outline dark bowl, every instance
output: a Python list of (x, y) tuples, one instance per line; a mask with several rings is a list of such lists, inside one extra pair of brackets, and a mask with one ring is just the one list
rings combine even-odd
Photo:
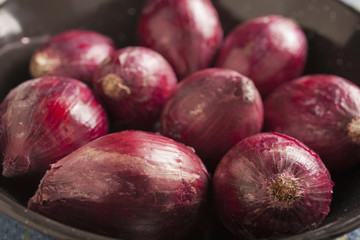
[[(137, 44), (136, 25), (139, 18), (143, 1), (135, 0), (9, 0), (0, 6), (0, 100), (4, 98), (9, 90), (25, 80), (30, 79), (28, 68), (30, 56), (36, 47), (51, 35), (67, 29), (89, 29), (97, 31), (112, 37), (118, 48)], [(213, 0), (219, 12), (226, 35), (236, 25), (247, 19), (261, 15), (274, 14), (280, 14), (295, 19), (303, 28), (306, 33), (309, 43), (309, 52), (307, 65), (304, 74), (321, 73), (335, 74), (346, 78), (359, 85), (360, 77), (360, 13), (356, 10), (339, 1), (327, 0)], [(290, 237), (286, 239), (327, 239), (338, 236), (360, 227), (360, 168), (356, 168), (344, 174), (333, 176), (335, 185), (330, 214), (318, 229)], [(83, 231), (58, 223), (29, 210), (25, 207), (28, 199), (34, 192), (34, 187), (15, 180), (0, 178), (0, 211), (23, 224), (40, 232), (59, 239), (111, 239)], [(234, 239), (225, 232), (219, 231), (217, 239)], [(195, 236), (191, 239), (200, 239)]]

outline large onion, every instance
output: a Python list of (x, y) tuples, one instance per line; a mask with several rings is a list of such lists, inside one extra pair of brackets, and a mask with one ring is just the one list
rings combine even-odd
[(91, 84), (94, 72), (102, 62), (104, 60), (112, 54), (114, 50), (114, 42), (108, 37), (95, 31), (75, 30), (67, 30), (69, 31), (62, 32), (53, 36), (36, 50), (33, 55), (30, 62), (30, 69), (31, 75), (35, 78), (50, 75), (64, 76), (78, 79), (88, 84)]
[(174, 71), (165, 59), (158, 53), (150, 49), (142, 47), (126, 47), (115, 52), (112, 57), (105, 61), (96, 72), (94, 78), (93, 83), (94, 91), (100, 98), (107, 109), (109, 114), (113, 117), (112, 121), (116, 121), (121, 127), (146, 130), (150, 130), (159, 117), (161, 109), (170, 94), (175, 88), (177, 81)]
[(0, 106), (0, 146), (4, 157), (2, 173), (4, 177), (14, 177), (32, 174), (41, 175), (49, 168), (49, 164), (54, 162), (88, 142), (107, 133), (108, 127), (105, 111), (95, 98), (92, 92), (88, 86), (78, 80), (62, 77), (57, 77), (44, 77), (24, 82), (11, 91), (6, 97)]
[(211, 172), (223, 156), (231, 147), (244, 138), (261, 131), (263, 120), (263, 107), (261, 98), (252, 81), (248, 78), (232, 70), (213, 68), (197, 71), (181, 82), (179, 84), (174, 92), (166, 103), (162, 112), (160, 122), (160, 132), (165, 135), (193, 147), (197, 153), (207, 166)]
[(318, 153), (330, 171), (343, 171), (352, 167), (360, 162), (360, 97), (360, 88), (354, 84), (340, 77), (332, 75), (310, 75), (299, 78), (284, 85), (274, 91), (267, 99), (265, 103), (265, 119), (267, 129), (284, 133), (298, 139)]
[(147, 0), (144, 5), (138, 28), (140, 38), (140, 42), (143, 46), (151, 48), (157, 51), (165, 57), (170, 63), (180, 78), (183, 78), (201, 69), (209, 67), (222, 41), (223, 36), (223, 32), (217, 12), (210, 0)]
[(159, 240), (178, 239), (188, 232), (194, 225), (198, 219), (201, 208), (206, 201), (209, 177), (207, 170), (192, 149), (160, 135), (133, 130), (115, 133), (99, 138), (70, 154), (53, 165), (44, 177), (36, 193), (30, 200), (28, 206), (32, 209), (49, 217), (72, 226), (106, 235), (128, 240), (134, 239), (138, 240), (145, 239)]
[(301, 74), (305, 64), (307, 53), (307, 41), (305, 35), (300, 27), (293, 21), (285, 17), (274, 15), (257, 17), (239, 25), (227, 36), (219, 53), (216, 66), (235, 70), (247, 76), (253, 80), (260, 93), (264, 97), (282, 83), (293, 79)]
[(316, 228), (329, 213), (333, 186), (329, 172), (317, 154), (299, 141), (285, 135), (274, 133), (260, 133), (247, 138), (241, 141), (226, 154), (217, 167), (213, 180), (213, 196), (217, 212), (225, 226), (237, 236), (260, 239), (266, 239), (273, 238), (279, 235), (299, 233), (307, 230)]

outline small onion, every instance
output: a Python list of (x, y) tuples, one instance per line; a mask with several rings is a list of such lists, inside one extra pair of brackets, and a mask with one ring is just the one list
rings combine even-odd
[(154, 49), (165, 57), (170, 63), (179, 77), (183, 78), (199, 70), (210, 66), (223, 38), (223, 32), (217, 11), (210, 0), (149, 0), (145, 2), (138, 27), (138, 31), (141, 45)]
[(93, 84), (94, 90), (101, 100), (108, 111), (109, 115), (113, 117), (113, 121), (117, 121), (123, 128), (129, 128), (146, 130), (150, 130), (159, 117), (161, 109), (164, 103), (177, 84), (177, 79), (173, 70), (166, 60), (158, 53), (150, 49), (142, 47), (129, 47), (118, 50), (114, 53), (112, 57), (105, 61), (96, 72), (94, 77)]
[(333, 186), (329, 172), (317, 154), (302, 143), (289, 136), (276, 133), (260, 133), (247, 138), (238, 143), (226, 154), (217, 167), (213, 180), (213, 196), (217, 212), (225, 226), (238, 237), (242, 236), (247, 238), (268, 239), (279, 235), (299, 233), (307, 230), (316, 228), (329, 213)]
[(304, 33), (300, 27), (293, 21), (285, 17), (274, 15), (269, 15), (256, 18), (239, 25), (227, 36), (219, 52), (216, 66), (235, 70), (247, 76), (253, 80), (256, 86), (263, 97), (267, 95), (283, 82), (291, 80), (301, 74), (306, 61), (307, 51), (307, 41)]
[(41, 77), (47, 75), (53, 75), (69, 77), (78, 79), (88, 84), (91, 84), (94, 72), (102, 62), (104, 60), (112, 54), (114, 50), (114, 42), (108, 37), (94, 31), (74, 30), (70, 30), (58, 34), (52, 37), (38, 48), (33, 55), (30, 62), (30, 73), (35, 78)]
[(251, 80), (244, 76), (232, 70), (214, 68), (210, 68), (196, 72), (180, 82), (174, 92), (166, 103), (163, 109), (160, 120), (160, 132), (164, 135), (193, 147), (210, 171), (212, 171), (223, 156), (229, 149), (239, 141), (246, 137), (261, 131), (263, 122), (263, 107), (261, 98), (256, 88)]
[(50, 164), (56, 161), (88, 142), (107, 133), (108, 129), (108, 125), (105, 111), (97, 100), (88, 86), (77, 80), (69, 78), (52, 76), (48, 76), (40, 78), (26, 81), (10, 91), (0, 106), (0, 146), (4, 157), (3, 162), (2, 175), (6, 177), (14, 177), (34, 174), (35, 175), (41, 175), (48, 169)]
[(308, 75), (287, 83), (275, 90), (265, 101), (265, 115), (266, 129), (284, 133), (294, 137), (302, 142), (318, 153), (330, 171), (344, 171), (352, 167), (360, 162), (359, 154), (360, 150), (360, 88), (347, 80), (337, 76), (320, 74), (318, 75)]
[(29, 208), (58, 221), (62, 222), (75, 227), (110, 236), (128, 240), (142, 240), (179, 239), (191, 229), (198, 220), (204, 203), (206, 202), (209, 179), (209, 175), (204, 165), (192, 149), (158, 134), (132, 130), (128, 130), (107, 135), (97, 139), (73, 152), (53, 165), (45, 175), (37, 191), (28, 204)]

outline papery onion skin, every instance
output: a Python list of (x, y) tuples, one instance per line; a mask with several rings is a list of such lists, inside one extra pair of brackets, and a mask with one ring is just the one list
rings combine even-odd
[(123, 128), (132, 129), (151, 130), (159, 117), (162, 106), (175, 88), (177, 81), (176, 76), (172, 68), (166, 60), (158, 53), (150, 49), (142, 47), (127, 47), (117, 51), (99, 67), (95, 74), (93, 82), (94, 91), (108, 110), (109, 115), (113, 117), (112, 121), (117, 121)]
[(93, 75), (100, 64), (116, 50), (112, 39), (98, 32), (86, 30), (68, 30), (52, 36), (49, 40), (44, 43), (34, 52), (30, 62), (30, 72), (33, 78), (36, 78), (49, 75), (53, 75), (69, 77), (83, 81), (89, 85), (92, 83)]
[(275, 90), (265, 101), (265, 121), (266, 129), (283, 133), (292, 136), (301, 141), (319, 154), (321, 158), (330, 171), (335, 172), (340, 172), (351, 168), (360, 162), (360, 131), (358, 127), (360, 119), (360, 88), (354, 84), (347, 80), (338, 76), (325, 74), (317, 74), (315, 75), (308, 75), (287, 83)]
[(209, 181), (209, 175), (204, 165), (191, 148), (158, 134), (132, 130), (128, 130), (107, 135), (97, 139), (75, 151), (53, 165), (44, 177), (37, 191), (28, 204), (29, 208), (56, 220), (79, 228), (122, 239), (147, 239), (158, 240), (179, 239), (194, 226), (206, 201)]
[(174, 92), (166, 103), (163, 109), (160, 120), (160, 130), (161, 134), (172, 138), (194, 148), (207, 167), (209, 171), (213, 171), (217, 164), (223, 156), (231, 147), (244, 138), (261, 131), (263, 122), (263, 107), (261, 98), (255, 86), (251, 80), (244, 76), (232, 70), (215, 68), (210, 68), (196, 72), (180, 82)]
[(106, 113), (89, 87), (81, 81), (65, 77), (47, 76), (40, 78), (26, 81), (11, 90), (0, 105), (0, 114), (1, 118), (0, 125), (0, 136), (1, 150), (4, 157), (2, 164), (3, 168), (2, 175), (6, 177), (16, 177), (30, 175), (43, 175), (51, 163), (53, 163), (79, 147), (98, 137), (105, 135), (108, 131), (108, 125)]
[(269, 15), (252, 19), (238, 26), (228, 34), (218, 54), (216, 66), (219, 67), (232, 69), (237, 71), (252, 79), (262, 96), (265, 97), (278, 86), (299, 76), (302, 72), (306, 62), (307, 52), (307, 42), (305, 34), (297, 23), (287, 18), (276, 15)]
[(185, 77), (199, 70), (206, 68), (210, 66), (221, 43), (223, 38), (223, 32), (217, 11), (210, 0), (149, 0), (145, 2), (138, 27), (138, 32), (140, 44), (153, 49), (163, 55), (172, 65), (180, 80)]
[(293, 234), (316, 228), (329, 213), (332, 196), (333, 183), (329, 172), (317, 154), (302, 143), (291, 137), (276, 133), (260, 133), (244, 139), (235, 146), (226, 154), (217, 167), (212, 183), (214, 203), (218, 214), (224, 225), (236, 235), (253, 239), (267, 239), (280, 235)]

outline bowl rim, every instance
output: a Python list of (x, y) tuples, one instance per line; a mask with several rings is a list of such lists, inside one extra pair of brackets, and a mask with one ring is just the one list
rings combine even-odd
[(37, 231), (47, 236), (57, 238), (55, 239), (72, 240), (84, 239), (91, 240), (115, 240), (115, 238), (111, 238), (86, 231), (66, 225), (51, 219), (47, 217), (35, 212), (12, 199), (6, 194), (1, 191), (0, 194), (0, 213), (5, 215), (32, 229)]
[[(30, 209), (18, 203), (0, 190), (0, 213), (1, 213), (19, 222), (24, 225), (41, 233), (47, 236), (65, 240), (77, 240), (81, 239), (92, 240), (113, 240), (118, 239), (100, 235), (86, 231), (63, 224), (33, 211)], [(360, 211), (356, 211), (334, 222), (329, 223), (316, 229), (292, 236), (284, 237), (280, 238), (283, 240), (296, 240), (331, 239), (347, 233), (360, 227)]]

